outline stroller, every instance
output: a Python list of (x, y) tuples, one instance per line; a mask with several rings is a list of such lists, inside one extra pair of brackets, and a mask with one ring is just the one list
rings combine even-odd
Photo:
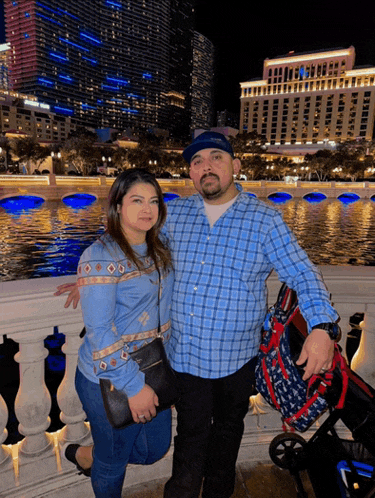
[[(367, 384), (345, 364), (343, 369), (337, 364), (331, 374), (332, 381), (323, 395), (328, 407), (328, 416), (309, 440), (294, 432), (285, 432), (275, 437), (270, 443), (269, 452), (271, 460), (280, 468), (288, 469), (295, 482), (298, 498), (308, 498), (299, 472), (306, 470), (316, 498), (375, 498), (375, 390)], [(275, 306), (281, 314), (290, 319), (283, 322), (287, 324), (290, 355), (293, 360), (297, 359), (301, 351), (302, 345), (307, 335), (307, 325), (299, 311), (296, 293), (284, 284), (281, 289)], [(350, 431), (353, 439), (344, 440), (339, 437), (334, 426), (340, 419)], [(342, 403), (343, 389), (345, 383), (345, 399)]]

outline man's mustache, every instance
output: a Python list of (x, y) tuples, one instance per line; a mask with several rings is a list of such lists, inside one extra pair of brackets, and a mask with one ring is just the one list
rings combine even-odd
[(204, 174), (201, 178), (200, 181), (201, 185), (205, 178), (211, 177), (216, 178), (218, 181), (219, 179), (219, 178), (216, 174), (212, 173), (206, 173), (208, 174)]

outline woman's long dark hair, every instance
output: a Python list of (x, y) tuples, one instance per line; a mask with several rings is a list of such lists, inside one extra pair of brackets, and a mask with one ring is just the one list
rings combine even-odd
[(161, 189), (154, 175), (145, 169), (137, 168), (125, 170), (117, 177), (110, 190), (109, 197), (106, 232), (115, 240), (122, 250), (127, 258), (133, 262), (140, 270), (144, 266), (133, 250), (126, 238), (121, 226), (120, 214), (118, 212), (118, 206), (122, 204), (123, 198), (132, 187), (137, 184), (149, 184), (154, 187), (158, 198), (159, 210), (158, 218), (154, 226), (146, 232), (147, 255), (152, 258), (156, 266), (165, 270), (171, 266), (171, 255), (169, 249), (159, 238), (160, 230), (166, 219), (166, 208)]

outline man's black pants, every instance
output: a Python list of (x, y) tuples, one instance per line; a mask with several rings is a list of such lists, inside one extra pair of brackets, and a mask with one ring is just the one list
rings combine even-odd
[(186, 374), (175, 372), (181, 383), (182, 396), (176, 405), (177, 415), (177, 435), (174, 441), (174, 447), (172, 477), (166, 484), (164, 492), (164, 498), (198, 498), (204, 477), (202, 498), (228, 498), (232, 495), (234, 490), (236, 461), (244, 429), (244, 418), (248, 410), (250, 396), (254, 388), (254, 369), (257, 358), (253, 358), (238, 371), (231, 375), (218, 379), (206, 379)]

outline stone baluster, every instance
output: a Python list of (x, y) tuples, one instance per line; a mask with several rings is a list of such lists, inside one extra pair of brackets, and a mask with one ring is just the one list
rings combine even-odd
[(0, 394), (0, 471), (8, 465), (11, 460), (11, 450), (1, 444), (7, 439), (8, 434), (6, 426), (8, 419), (8, 410), (5, 402), (2, 396)]
[(57, 391), (57, 398), (58, 404), (61, 410), (60, 419), (65, 425), (60, 434), (60, 442), (66, 442), (64, 441), (84, 443), (90, 439), (90, 431), (85, 423), (86, 415), (83, 409), (75, 388), (74, 383), (78, 354), (78, 350), (82, 340), (79, 336), (81, 325), (75, 324), (67, 324), (59, 327), (59, 332), (65, 334), (66, 339), (62, 349), (66, 356), (66, 364), (64, 377)]
[(5, 402), (2, 396), (0, 394), (0, 475), (1, 489), (5, 490), (13, 488), (15, 485), (15, 478), (13, 466), (12, 450), (8, 447), (1, 444), (6, 440), (7, 436), (6, 424), (8, 419), (8, 410)]
[(375, 304), (367, 304), (363, 322), (361, 322), (362, 330), (361, 338), (359, 347), (352, 360), (351, 368), (365, 380), (369, 384), (373, 387), (375, 387)]
[(51, 407), (51, 397), (44, 380), (44, 361), (49, 352), (44, 347), (43, 341), (51, 332), (51, 328), (18, 333), (14, 338), (19, 344), (19, 351), (15, 356), (15, 360), (20, 364), (20, 384), (15, 403), (15, 412), (19, 423), (19, 432), (25, 436), (19, 448), (19, 454), (20, 464), (23, 457), (25, 458), (38, 455), (47, 451), (53, 452), (52, 438), (45, 432), (50, 425), (50, 420), (49, 415)]

